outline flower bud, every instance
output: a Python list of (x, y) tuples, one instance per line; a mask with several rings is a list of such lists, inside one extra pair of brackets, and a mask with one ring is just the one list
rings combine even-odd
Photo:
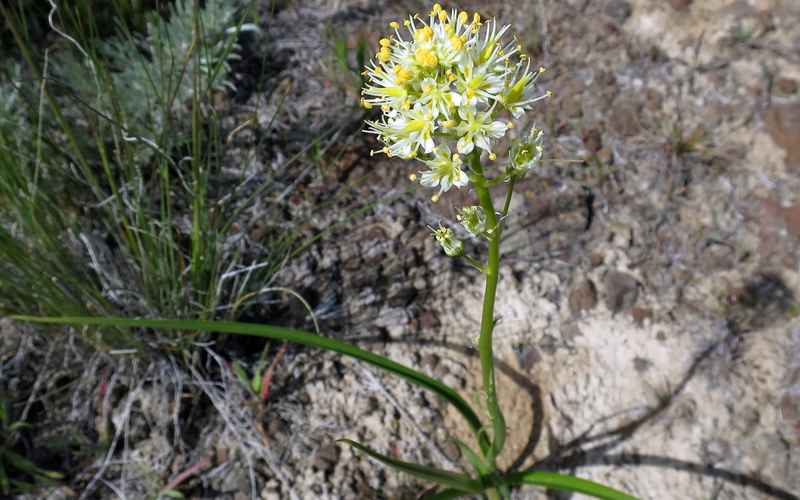
[(532, 170), (539, 164), (543, 155), (543, 130), (536, 127), (532, 126), (530, 131), (524, 139), (516, 139), (512, 143), (509, 159), (509, 164), (507, 173), (509, 177), (520, 177)]
[(458, 220), (471, 235), (476, 236), (480, 236), (484, 234), (486, 230), (486, 216), (481, 206), (468, 206), (462, 208), (457, 215)]
[(440, 225), (437, 229), (432, 229), (434, 236), (442, 247), (446, 255), (453, 257), (463, 255), (463, 242), (457, 239), (451, 229)]

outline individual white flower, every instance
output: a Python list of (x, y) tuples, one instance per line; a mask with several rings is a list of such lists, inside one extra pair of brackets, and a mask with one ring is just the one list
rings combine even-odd
[(425, 186), (434, 188), (440, 186), (440, 193), (448, 191), (452, 186), (463, 187), (467, 185), (469, 181), (467, 174), (461, 169), (463, 162), (458, 154), (452, 154), (448, 146), (445, 145), (437, 147), (434, 151), (434, 156), (432, 160), (422, 160), (430, 169), (421, 173), (420, 183)]
[(468, 206), (466, 207), (462, 207), (457, 215), (457, 219), (465, 228), (468, 232), (474, 236), (482, 236), (486, 231), (486, 216), (481, 206)]
[(432, 137), (436, 127), (436, 123), (431, 112), (421, 105), (416, 105), (413, 109), (403, 112), (389, 113), (383, 122), (366, 121), (372, 128), (366, 132), (378, 134), (387, 145), (389, 155), (410, 158), (416, 156), (419, 147), (426, 153), (432, 153), (435, 147), (435, 143)]
[(367, 85), (362, 91), (363, 95), (370, 96), (362, 101), (370, 106), (387, 106), (389, 110), (402, 108), (405, 104), (409, 102), (409, 92), (405, 85), (412, 77), (411, 70), (398, 64), (392, 66), (388, 72), (384, 66), (376, 66), (374, 65), (365, 71), (372, 83)]
[[(504, 46), (502, 44), (502, 38), (505, 33), (510, 27), (509, 25), (504, 26), (498, 30), (496, 21), (493, 19), (486, 23), (487, 25), (483, 39), (478, 38), (477, 42), (471, 49), (475, 54), (474, 60), (480, 65), (485, 65), (489, 68), (496, 69), (498, 65), (505, 65), (505, 61), (515, 54), (519, 49), (518, 45), (514, 42), (510, 42)], [(501, 72), (505, 68), (500, 68)]]
[(421, 83), (421, 94), (416, 104), (428, 107), (432, 112), (433, 118), (437, 118), (441, 115), (449, 120), (451, 103), (450, 94), (450, 86), (449, 82), (437, 82), (437, 80), (431, 77), (424, 79)]
[(453, 231), (450, 228), (444, 227), (440, 224), (438, 228), (430, 228), (433, 232), (434, 236), (442, 247), (446, 255), (453, 257), (459, 256), (463, 254), (463, 242), (455, 238)]
[(474, 107), (480, 105), (489, 105), (498, 98), (504, 87), (506, 71), (493, 71), (488, 65), (476, 66), (473, 59), (467, 59), (459, 68), (458, 76), (454, 82), (457, 90), (452, 93), (453, 104), (460, 107), (467, 106)]
[(510, 80), (506, 90), (501, 97), (500, 100), (504, 107), (509, 110), (514, 118), (518, 118), (536, 102), (552, 95), (549, 90), (542, 95), (537, 97), (533, 97), (534, 87), (535, 82), (545, 70), (542, 66), (535, 72), (530, 72), (530, 60), (528, 59), (525, 69), (520, 72), (523, 66), (521, 62), (517, 64), (513, 75)]
[(475, 107), (461, 107), (459, 110), (459, 115), (462, 121), (455, 127), (456, 134), (460, 137), (457, 143), (457, 149), (459, 153), (465, 155), (471, 153), (475, 146), (486, 151), (486, 152), (491, 153), (492, 142), (504, 136), (508, 126), (506, 123), (499, 121), (492, 121), (492, 114), (491, 110), (485, 112), (477, 111)]

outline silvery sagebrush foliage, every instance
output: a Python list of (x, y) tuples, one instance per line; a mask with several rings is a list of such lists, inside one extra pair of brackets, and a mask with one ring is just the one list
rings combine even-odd
[[(58, 55), (54, 70), (62, 81), (66, 82), (83, 102), (89, 103), (108, 116), (113, 116), (112, 109), (118, 109), (124, 121), (122, 125), (129, 135), (147, 138), (158, 137), (166, 126), (165, 104), (169, 104), (168, 112), (178, 117), (186, 116), (194, 90), (192, 75), (197, 63), (203, 77), (201, 91), (211, 90), (222, 91), (235, 88), (230, 80), (231, 62), (239, 58), (236, 39), (240, 31), (258, 31), (258, 26), (248, 23), (238, 25), (238, 10), (235, 3), (224, 0), (209, 0), (197, 13), (202, 31), (195, 42), (195, 22), (192, 0), (178, 0), (171, 5), (169, 15), (166, 19), (156, 12), (149, 12), (145, 34), (136, 33), (99, 41), (96, 47), (97, 53), (109, 68), (114, 90), (113, 96), (97, 84), (94, 63), (79, 51), (67, 51)], [(143, 148), (142, 153), (149, 157), (150, 148)], [(200, 53), (199, 60), (192, 57), (192, 53)]]
[[(516, 38), (504, 39), (510, 26), (499, 26), (494, 19), (483, 21), (480, 14), (445, 10), (435, 3), (426, 20), (413, 14), (401, 23), (394, 21), (388, 24), (394, 33), (380, 40), (380, 46), (375, 58), (366, 69), (367, 83), (363, 91), (362, 105), (366, 108), (380, 107), (381, 118), (368, 122), (368, 132), (376, 135), (385, 147), (373, 152), (406, 159), (416, 158), (427, 167), (418, 177), (423, 186), (440, 189), (433, 199), (453, 187), (464, 188), (470, 183), (467, 155), (485, 153), (490, 161), (498, 160), (493, 147), (514, 125), (507, 117), (518, 119), (538, 101), (551, 95), (549, 91), (539, 93), (536, 83), (545, 68), (531, 69), (531, 61)], [(534, 126), (523, 138), (513, 141), (503, 177), (508, 182), (520, 177), (541, 162), (543, 132)], [(458, 218), (470, 234), (477, 236), (485, 235), (488, 228), (480, 206), (463, 208)], [(450, 230), (440, 227), (433, 233), (449, 256), (460, 255), (463, 249)]]

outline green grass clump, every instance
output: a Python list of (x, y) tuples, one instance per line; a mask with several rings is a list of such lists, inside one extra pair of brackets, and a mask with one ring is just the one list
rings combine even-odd
[[(80, 16), (91, 2), (85, 0), (53, 10), (51, 30), (58, 35), (56, 44), (41, 51), (42, 42), (32, 43), (24, 4), (0, 9), (17, 45), (22, 63), (7, 64), (0, 88), (0, 239), (0, 312), (51, 315), (113, 314), (194, 319), (233, 318), (242, 311), (281, 266), (293, 242), (291, 232), (259, 243), (257, 252), (245, 246), (234, 226), (268, 182), (248, 197), (229, 195), (239, 187), (221, 184), (225, 142), (214, 100), (232, 88), (231, 66), (241, 50), (237, 42), (242, 30), (257, 30), (247, 22), (249, 12), (226, 0), (211, 0), (203, 3), (181, 0), (171, 3), (167, 12), (144, 12), (144, 30), (134, 31), (124, 18), (117, 18), (116, 37), (102, 37), (91, 16)], [(96, 347), (122, 349), (143, 347), (141, 342), (122, 332), (87, 335)], [(181, 333), (157, 338), (169, 348), (185, 348)], [(130, 1), (113, 2), (117, 13), (126, 14)]]

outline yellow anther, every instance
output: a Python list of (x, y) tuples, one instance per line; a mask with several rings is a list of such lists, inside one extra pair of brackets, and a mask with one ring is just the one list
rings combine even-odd
[(435, 3), (432, 8), (432, 12), (435, 14), (437, 14), (442, 11), (442, 8), (440, 4), (436, 3)]
[(391, 45), (391, 41), (387, 38), (383, 38), (381, 39), (380, 39), (379, 43), (381, 47), (385, 47), (387, 48)]
[(460, 156), (458, 153), (454, 153), (451, 158), (453, 162), (457, 163), (461, 161)]
[(361, 105), (366, 109), (372, 109), (373, 105), (368, 101), (362, 98), (361, 101)]
[(437, 203), (440, 199), (440, 195), (438, 193), (431, 196), (431, 202), (433, 203)]
[(438, 59), (436, 55), (429, 49), (423, 47), (419, 47), (415, 52), (415, 59), (418, 64), (424, 67), (429, 68), (435, 67), (438, 63)]
[(547, 98), (553, 97), (554, 93), (550, 90), (547, 90), (545, 94)]
[(452, 46), (455, 50), (460, 50), (462, 49), (464, 44), (460, 37), (456, 36), (451, 36), (449, 40)]
[(438, 18), (441, 23), (443, 23), (448, 19), (448, 15), (446, 11), (442, 10), (441, 9), (438, 13)]
[(507, 124), (507, 128), (510, 129), (514, 128), (514, 126), (513, 122), (510, 122)]
[(389, 23), (389, 27), (393, 29), (399, 29), (399, 23), (395, 21), (393, 21)]
[(545, 72), (546, 70), (546, 68), (542, 66), (540, 66), (538, 70), (538, 74), (539, 72), (540, 74)]
[(490, 152), (488, 157), (490, 161), (495, 161), (496, 159), (497, 158), (495, 153), (491, 152)]
[(460, 24), (465, 24), (467, 21), (469, 16), (468, 16), (467, 12), (463, 11), (461, 11), (458, 16), (458, 20)]
[(381, 105), (381, 108), (382, 112), (387, 113), (391, 110), (391, 107), (389, 106), (390, 105), (385, 103)]
[(472, 25), (473, 24), (479, 26), (481, 25), (481, 17), (479, 13), (475, 12), (473, 15)]
[(431, 40), (433, 36), (433, 31), (431, 27), (429, 26), (425, 26), (425, 27), (420, 30), (419, 29), (420, 38), (427, 41)]
[(397, 76), (396, 79), (398, 83), (404, 83), (412, 79), (413, 75), (411, 71), (407, 69), (400, 66), (396, 66), (396, 72)]
[(416, 182), (417, 178), (416, 174), (413, 173), (408, 176), (408, 177), (411, 182)]
[(474, 89), (470, 88), (468, 88), (465, 93), (467, 98), (471, 98), (475, 97), (475, 93)]
[(391, 55), (388, 49), (384, 51), (383, 48), (382, 50), (378, 52), (377, 57), (380, 62), (385, 63), (389, 61), (391, 56)]
[(403, 21), (403, 23), (405, 27), (409, 27), (411, 25), (411, 21), (407, 19)]

